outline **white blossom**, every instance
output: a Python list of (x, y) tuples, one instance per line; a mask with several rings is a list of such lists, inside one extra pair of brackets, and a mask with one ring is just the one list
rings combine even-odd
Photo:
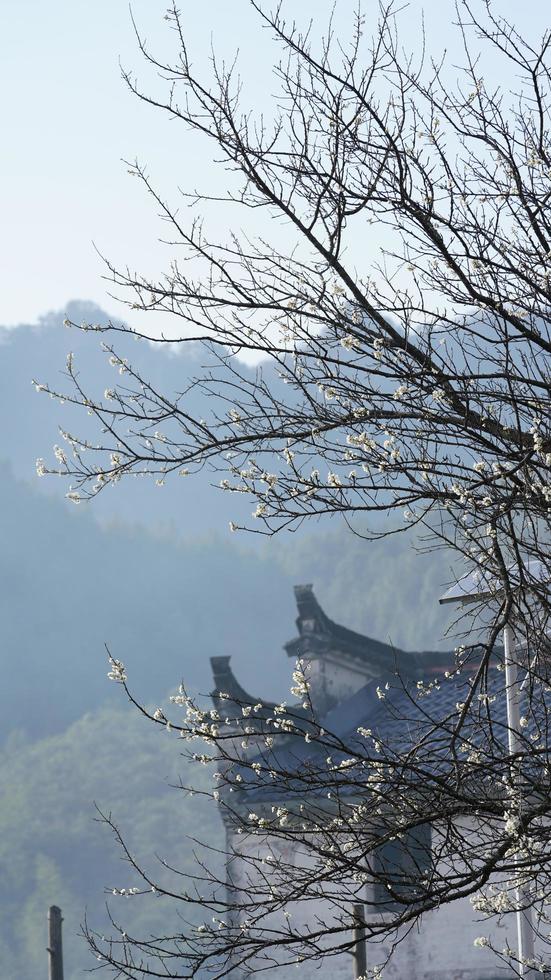
[(341, 338), (341, 344), (345, 350), (357, 350), (359, 347), (359, 341), (353, 334), (347, 334)]
[(392, 396), (394, 400), (400, 400), (408, 394), (409, 390), (409, 386), (406, 384), (402, 384), (395, 390)]
[(109, 656), (109, 661), (111, 668), (107, 675), (110, 680), (121, 683), (126, 682), (127, 676), (124, 665), (121, 661)]

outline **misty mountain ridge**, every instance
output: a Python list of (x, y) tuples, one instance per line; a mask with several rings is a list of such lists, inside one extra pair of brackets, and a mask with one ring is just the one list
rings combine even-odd
[[(129, 336), (80, 331), (63, 327), (64, 316), (76, 323), (121, 323), (92, 303), (72, 301), (61, 311), (48, 313), (35, 324), (0, 329), (0, 404), (4, 417), (13, 420), (5, 435), (0, 456), (11, 464), (15, 476), (37, 485), (42, 493), (63, 497), (69, 488), (65, 481), (48, 477), (38, 481), (35, 469), (36, 459), (40, 457), (51, 463), (53, 459), (53, 446), (60, 441), (59, 427), (82, 434), (98, 434), (83, 410), (36, 393), (32, 384), (33, 378), (57, 390), (69, 392), (70, 386), (64, 369), (69, 350), (86, 389), (100, 398), (112, 379), (112, 369), (108, 364), (108, 356), (101, 348), (102, 343), (112, 343), (121, 357), (127, 357), (151, 382), (167, 392), (182, 391), (201, 368), (202, 351), (199, 344), (138, 343)], [(124, 486), (109, 487), (92, 502), (79, 505), (91, 509), (96, 519), (139, 523), (157, 529), (170, 527), (185, 536), (216, 528), (226, 534), (230, 519), (241, 523), (250, 518), (253, 503), (223, 493), (218, 487), (220, 476), (204, 471), (187, 480), (168, 479), (162, 488), (147, 478), (124, 481)], [(204, 396), (192, 389), (186, 396), (190, 411), (200, 415)], [(254, 370), (242, 365), (240, 370), (254, 378)]]
[[(0, 404), (6, 417), (13, 420), (0, 451), (0, 458), (9, 461), (15, 476), (38, 486), (40, 492), (63, 498), (69, 489), (69, 480), (50, 476), (37, 480), (36, 460), (43, 457), (47, 465), (54, 463), (53, 446), (60, 442), (60, 428), (96, 442), (98, 435), (97, 419), (90, 419), (84, 409), (34, 391), (33, 379), (69, 396), (72, 388), (65, 369), (67, 354), (72, 353), (74, 366), (85, 391), (100, 401), (113, 380), (113, 368), (102, 345), (109, 344), (158, 390), (172, 396), (185, 390), (185, 406), (191, 417), (208, 418), (212, 403), (200, 385), (194, 385), (193, 380), (212, 368), (212, 355), (198, 342), (173, 343), (153, 342), (114, 332), (99, 333), (63, 327), (65, 317), (75, 323), (120, 325), (123, 321), (110, 317), (95, 304), (74, 300), (62, 311), (48, 313), (35, 324), (0, 329)], [(250, 526), (256, 501), (247, 495), (229, 494), (220, 489), (221, 478), (227, 473), (206, 468), (185, 480), (171, 473), (160, 487), (152, 477), (126, 478), (118, 485), (109, 485), (91, 501), (83, 501), (79, 506), (90, 510), (96, 520), (103, 522), (120, 521), (187, 536), (214, 529), (229, 537), (229, 522)], [(239, 361), (239, 372), (253, 385), (260, 370), (272, 396), (288, 399), (294, 396), (268, 361), (252, 368)], [(316, 521), (307, 521), (294, 532), (299, 536), (319, 531)], [(258, 546), (266, 534), (248, 534), (248, 548)], [(385, 515), (370, 514), (370, 526), (385, 526)]]

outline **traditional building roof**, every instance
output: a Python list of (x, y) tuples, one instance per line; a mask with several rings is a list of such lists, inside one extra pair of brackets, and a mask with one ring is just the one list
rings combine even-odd
[[(409, 652), (359, 633), (334, 622), (327, 615), (321, 607), (310, 584), (294, 586), (298, 612), (296, 623), (298, 635), (283, 645), (289, 657), (320, 660), (331, 658), (343, 664), (354, 664), (364, 672), (366, 677), (383, 677), (397, 672), (404, 681), (439, 673), (452, 667), (454, 662), (453, 652), (424, 651)], [(211, 658), (214, 686), (211, 697), (217, 702), (221, 691), (238, 704), (253, 704), (261, 701), (268, 712), (275, 704), (248, 693), (237, 680), (230, 665), (230, 656), (216, 656)], [(343, 703), (349, 703), (347, 697)]]
[(214, 698), (218, 698), (221, 692), (230, 696), (233, 701), (249, 703), (255, 700), (244, 689), (237, 680), (230, 665), (230, 656), (215, 656), (210, 658), (214, 683), (214, 689), (211, 695)]
[(431, 651), (409, 652), (354, 631), (336, 623), (328, 617), (321, 607), (310, 584), (294, 586), (298, 612), (296, 623), (298, 635), (286, 643), (284, 647), (289, 657), (323, 657), (331, 654), (356, 661), (372, 668), (374, 673), (380, 674), (397, 671), (403, 676), (417, 677), (423, 674), (446, 669), (453, 663), (453, 653)]
[[(284, 792), (278, 783), (268, 779), (259, 780), (247, 767), (243, 767), (241, 789), (247, 804), (259, 802), (273, 803), (293, 793), (293, 788), (299, 794), (306, 790), (301, 774), (311, 772), (323, 773), (309, 791), (314, 794), (325, 794), (327, 788), (324, 765), (328, 745), (314, 737), (318, 731), (329, 733), (336, 746), (331, 755), (338, 770), (339, 760), (347, 758), (347, 748), (376, 763), (382, 758), (376, 745), (380, 743), (396, 752), (409, 748), (446, 723), (452, 728), (459, 720), (462, 704), (470, 688), (468, 678), (457, 670), (429, 690), (420, 690), (414, 685), (408, 688), (396, 682), (381, 698), (376, 680), (371, 681), (345, 701), (333, 708), (312, 727), (312, 740), (305, 740), (301, 728), (308, 731), (308, 723), (300, 721), (294, 733), (279, 736), (271, 756), (271, 766), (286, 775)], [(507, 710), (503, 672), (491, 668), (487, 675), (486, 702), (475, 700), (473, 710), (463, 722), (462, 736), (473, 750), (487, 750), (490, 732), (493, 752), (507, 752), (508, 730)], [(444, 773), (457, 764), (446, 740), (436, 738), (430, 741), (430, 757), (424, 760), (424, 772)], [(340, 782), (341, 791), (347, 791), (346, 768), (340, 776), (332, 776)], [(266, 767), (266, 751), (261, 750), (248, 761), (257, 759)], [(527, 732), (537, 729), (537, 723), (532, 720)], [(539, 706), (542, 713), (548, 710), (548, 703)], [(350, 788), (351, 793), (357, 792), (357, 783)]]
[[(214, 683), (214, 688), (210, 696), (218, 707), (221, 700), (220, 694), (227, 695), (230, 701), (239, 705), (249, 705), (258, 703), (260, 699), (249, 694), (240, 684), (236, 678), (230, 665), (230, 656), (217, 656), (210, 658)], [(262, 710), (257, 714), (261, 718), (266, 712), (270, 713), (275, 706), (275, 702), (269, 702), (262, 698)]]
[(296, 620), (298, 635), (286, 643), (284, 647), (289, 657), (307, 657), (311, 655), (321, 656), (337, 652), (340, 656), (363, 662), (368, 662), (383, 669), (392, 669), (398, 660), (408, 671), (411, 667), (411, 658), (402, 651), (337, 624), (328, 617), (319, 604), (311, 584), (295, 586), (294, 590), (298, 609), (298, 616)]

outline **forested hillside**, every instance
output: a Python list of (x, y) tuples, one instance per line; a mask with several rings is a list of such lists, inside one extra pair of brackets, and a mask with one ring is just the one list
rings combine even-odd
[[(213, 802), (168, 787), (190, 768), (180, 757), (178, 740), (150, 725), (120, 697), (117, 707), (87, 714), (62, 734), (27, 743), (22, 736), (9, 738), (0, 753), (0, 873), (3, 887), (0, 920), (0, 973), (7, 980), (46, 977), (47, 908), (54, 903), (62, 907), (64, 919), (65, 980), (84, 978), (86, 968), (97, 966), (79, 932), (86, 913), (90, 927), (108, 930), (105, 902), (129, 932), (167, 931), (177, 927), (175, 905), (152, 894), (128, 897), (112, 896), (112, 888), (131, 888), (142, 883), (123, 860), (110, 831), (99, 820), (94, 804), (117, 820), (133, 852), (161, 882), (167, 878), (156, 857), (169, 859), (176, 867), (192, 869), (192, 847), (185, 835), (195, 835), (200, 824), (202, 841), (221, 843), (221, 826)], [(195, 912), (187, 907), (184, 913), (193, 921)], [(195, 784), (202, 774), (193, 767)]]

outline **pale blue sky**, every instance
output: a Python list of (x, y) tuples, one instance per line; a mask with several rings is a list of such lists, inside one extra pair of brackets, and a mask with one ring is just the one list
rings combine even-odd
[[(120, 158), (139, 156), (168, 195), (178, 186), (190, 188), (209, 179), (209, 160), (204, 148), (173, 122), (131, 98), (120, 78), (118, 58), (145, 76), (132, 32), (127, 0), (0, 0), (0, 119), (3, 149), (0, 159), (1, 216), (0, 257), (0, 324), (31, 322), (49, 309), (61, 309), (70, 298), (92, 299), (116, 314), (117, 305), (107, 297), (101, 264), (91, 242), (119, 263), (150, 270), (161, 268), (165, 251), (155, 242), (163, 230), (137, 182), (128, 176)], [(261, 103), (272, 86), (268, 68), (277, 53), (266, 31), (260, 30), (247, 0), (201, 0), (192, 4), (182, 0), (181, 8), (197, 63), (207, 60), (211, 34), (217, 48), (227, 54), (240, 47), (242, 74), (250, 79), (250, 93)], [(424, 7), (428, 29), (437, 50), (452, 43), (450, 26), (454, 13), (450, 0), (413, 0), (403, 22), (408, 34), (404, 42), (415, 45), (420, 10)], [(166, 3), (155, 0), (133, 0), (133, 11), (142, 29), (159, 52), (168, 52), (173, 39), (164, 19)], [(304, 24), (312, 15), (322, 27), (334, 0), (287, 0), (286, 10)], [(526, 0), (521, 7), (525, 31), (539, 31), (551, 20), (541, 0)], [(520, 5), (512, 0), (500, 0), (494, 7), (518, 24)], [(354, 4), (349, 0), (337, 0), (337, 23), (344, 25)], [(364, 10), (375, 9), (375, 4), (366, 0)]]

